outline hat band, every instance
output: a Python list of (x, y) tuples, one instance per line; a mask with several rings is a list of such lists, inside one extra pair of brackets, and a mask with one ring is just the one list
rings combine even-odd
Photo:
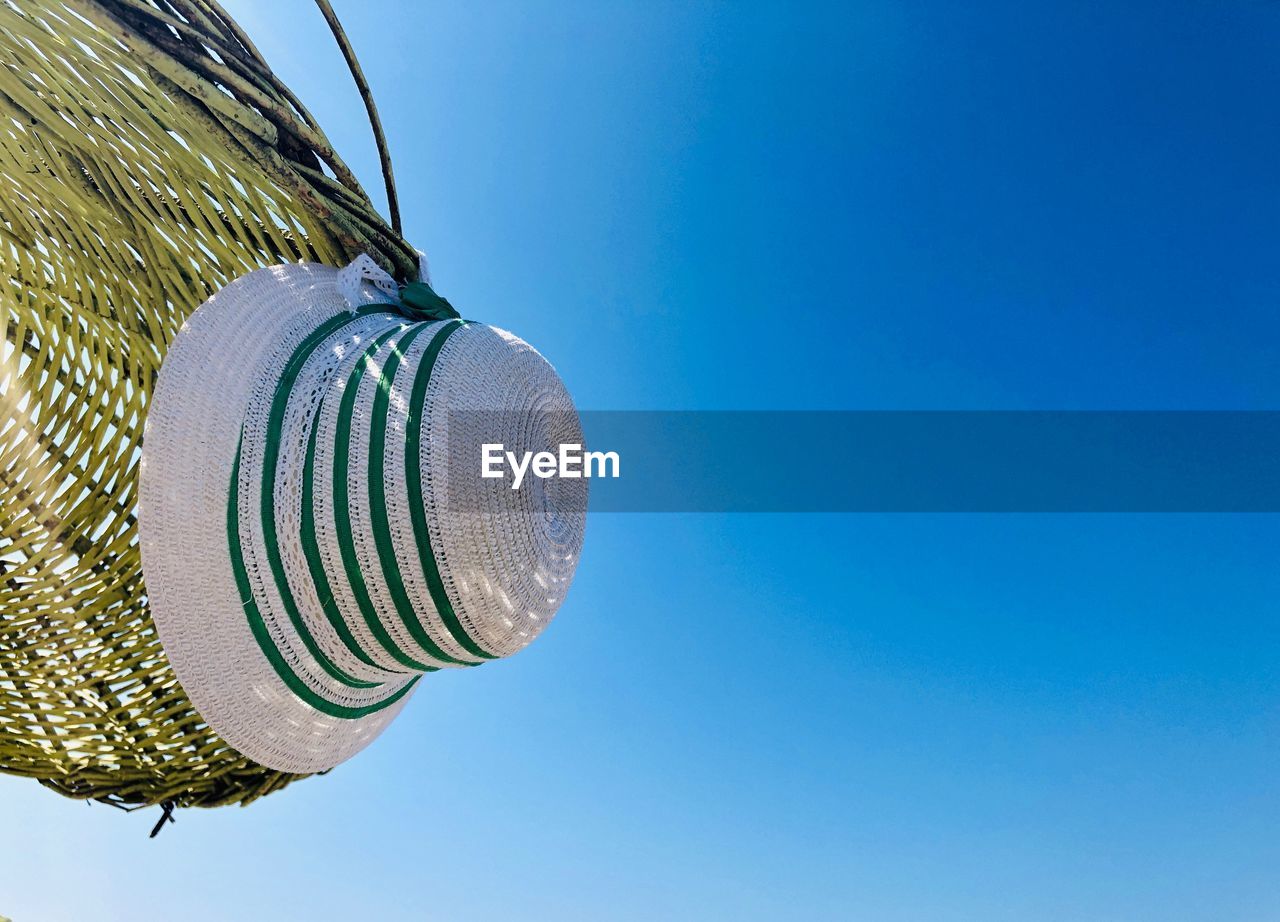
[[(376, 313), (391, 319), (384, 304), (337, 316), (306, 336), (289, 357), (272, 394), (266, 427), (243, 426), (232, 472), (228, 502), (227, 535), (235, 581), (253, 637), (282, 682), (309, 705), (330, 716), (352, 719), (378, 712), (404, 697), (422, 674), (446, 666), (471, 666), (494, 657), (466, 630), (450, 602), (432, 545), (423, 502), (424, 411), (432, 372), (448, 338), (465, 325), (462, 320), (383, 327), (362, 350), (352, 325)], [(298, 518), (285, 517), (284, 543), (304, 565), (310, 583), (300, 605), (289, 579), (299, 580), (299, 569), (287, 573), (277, 515), (282, 450), (297, 442), (299, 426), (306, 435)], [(425, 585), (429, 604), (414, 605), (406, 588), (390, 520), (387, 489), (400, 490), (408, 510), (419, 571), (416, 585)], [(241, 501), (256, 479), (259, 489), (260, 553), (241, 519)], [(251, 454), (262, 457), (260, 477), (241, 468), (247, 442), (258, 433), (265, 437)], [(387, 476), (388, 438), (403, 440), (404, 465)], [(370, 536), (382, 584), (372, 591), (365, 574), (369, 569), (369, 541), (357, 542), (357, 529), (363, 539)], [(320, 401), (307, 397), (335, 356), (343, 358), (330, 374)], [(336, 696), (365, 698), (382, 688), (390, 692), (376, 701), (354, 704), (324, 693), (336, 683)], [(326, 566), (320, 531), (336, 546), (341, 566)], [(353, 477), (369, 491), (360, 517), (352, 501)], [(316, 486), (317, 469), (332, 471), (332, 489)], [(275, 595), (254, 589), (253, 571), (273, 586)], [(332, 517), (319, 512), (317, 498), (332, 496)], [(341, 605), (329, 577), (338, 570), (345, 602)], [(367, 435), (352, 424), (357, 415), (368, 420)], [(421, 340), (416, 363), (406, 362), (416, 341)], [(446, 637), (460, 650), (455, 655), (441, 644)], [(327, 628), (328, 644), (315, 634), (322, 624)], [(356, 613), (363, 640), (352, 630)], [(353, 455), (366, 455), (366, 464), (353, 463)], [(372, 387), (372, 400), (356, 403)], [(334, 659), (355, 660), (347, 669)], [(336, 415), (324, 408), (336, 400)]]
[[(446, 592), (435, 555), (432, 550), (423, 491), (422, 460), (422, 436), (425, 425), (425, 406), (430, 378), (429, 371), (425, 374), (419, 372), (413, 379), (406, 430), (405, 473), (410, 518), (421, 569), (426, 578), (429, 593), (443, 624), (463, 649), (482, 660), (495, 659), (497, 655), (482, 648), (461, 623)], [(428, 369), (434, 369), (435, 363), (447, 337), (467, 321), (448, 321), (448, 329), (430, 343), (422, 361)], [(373, 508), (385, 510), (385, 505), (375, 504)], [(390, 534), (383, 529), (377, 534)], [(370, 482), (380, 484), (380, 478)]]
[(269, 663), (286, 686), (303, 701), (320, 712), (341, 719), (355, 719), (379, 712), (404, 697), (419, 680), (420, 675), (416, 675), (389, 696), (371, 704), (353, 707), (330, 701), (319, 694), (292, 669), (273, 640), (258, 606), (249, 580), (240, 542), (239, 517), (235, 486), (238, 482), (241, 453), (238, 448), (232, 472), (232, 496), (228, 506), (228, 533), (231, 564), (237, 587), (252, 634)]
[[(291, 392), (305, 364), (330, 335), (350, 325), (357, 318), (347, 315), (331, 319), (306, 338), (287, 363), (273, 395), (266, 431), (260, 500), (260, 511), (267, 561), (285, 613), (306, 650), (330, 677), (352, 688), (377, 688), (383, 683), (361, 681), (338, 667), (320, 648), (300, 612), (286, 575), (280, 550), (275, 504), (275, 486), (285, 417)], [(228, 503), (234, 506), (238, 501), (238, 479), (234, 477)], [(357, 317), (379, 312), (373, 308), (358, 312)], [(243, 446), (244, 433), (242, 428), (241, 441)]]
[[(385, 491), (385, 453), (391, 386), (405, 354), (418, 336), (436, 324), (416, 324), (404, 335), (404, 327), (392, 330), (373, 340), (359, 359), (343, 390), (335, 441), (334, 490), (338, 543), (348, 579), (359, 609), (370, 631), (389, 655), (406, 667), (422, 671), (437, 668), (406, 653), (387, 631), (373, 603), (356, 551), (349, 493), (351, 429), (361, 382), (367, 370), (377, 375), (370, 420), (368, 483), (371, 525), (380, 567), (397, 616), (415, 642), (432, 657), (446, 664), (465, 667), (479, 664), (447, 654), (425, 631), (405, 591), (391, 537)], [(445, 340), (464, 324), (459, 320), (451, 320), (436, 328), (413, 381), (426, 387)], [(414, 534), (421, 554), (437, 567), (426, 529)], [(420, 430), (422, 423), (421, 416), (406, 419), (406, 433)], [(376, 355), (389, 344), (388, 355), (380, 368), (376, 363)]]

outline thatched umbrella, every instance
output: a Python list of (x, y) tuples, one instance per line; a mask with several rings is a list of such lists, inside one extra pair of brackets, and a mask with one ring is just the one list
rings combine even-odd
[(243, 31), (212, 0), (13, 0), (0, 5), (0, 470), (0, 770), (32, 778), (67, 796), (122, 805), (211, 806), (251, 802), (301, 776), (264, 768), (230, 748), (200, 719), (177, 681), (154, 630), (142, 577), (136, 508), (138, 460), (149, 401), (165, 351), (189, 313), (225, 284), (257, 267), (302, 261), (341, 266), (365, 252), (397, 280), (416, 276), (416, 251), (382, 217), (301, 102), (274, 75)]

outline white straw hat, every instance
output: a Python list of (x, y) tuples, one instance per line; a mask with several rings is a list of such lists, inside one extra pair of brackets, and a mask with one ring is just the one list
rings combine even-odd
[(284, 771), (313, 772), (330, 768), (366, 746), (400, 710), (424, 672), (482, 663), (520, 650), (547, 626), (565, 596), (583, 545), (587, 480), (548, 479), (519, 490), (479, 479), (480, 463), (460, 464), (449, 443), (478, 443), (471, 419), (485, 419), (485, 440), (555, 452), (558, 444), (583, 442), (577, 413), (557, 374), (535, 350), (508, 332), (455, 319), (416, 322), (387, 300), (388, 281), (364, 258), (345, 270), (304, 263), (258, 270), (231, 283), (194, 312), (167, 351), (149, 410), (140, 477), (140, 535), (145, 583), (159, 637), (187, 695), (205, 721), (232, 747), (263, 765)]

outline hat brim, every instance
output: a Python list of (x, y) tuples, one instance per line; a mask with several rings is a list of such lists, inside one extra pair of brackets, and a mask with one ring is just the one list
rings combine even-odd
[(354, 755), (382, 732), (411, 696), (416, 676), (388, 674), (385, 686), (362, 693), (379, 707), (352, 707), (352, 716), (338, 716), (318, 710), (284, 680), (267, 655), (245, 608), (253, 602), (244, 589), (245, 573), (236, 558), (236, 543), (228, 540), (228, 517), (252, 504), (232, 499), (238, 484), (242, 430), (252, 408), (260, 403), (261, 381), (270, 380), (294, 341), (352, 309), (338, 287), (338, 270), (318, 265), (286, 265), (256, 271), (229, 284), (193, 313), (166, 355), (148, 412), (139, 483), (141, 553), (152, 617), (165, 651), (184, 690), (201, 716), (230, 746), (269, 768), (301, 774), (325, 770)]

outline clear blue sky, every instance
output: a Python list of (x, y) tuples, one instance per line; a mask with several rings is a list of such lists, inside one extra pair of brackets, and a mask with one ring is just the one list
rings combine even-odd
[[(352, 763), (243, 810), (188, 812), (155, 843), (144, 837), (155, 817), (71, 803), (22, 780), (0, 778), (0, 824), (22, 835), (0, 865), (0, 913), (24, 922), (136, 919), (619, 920), (1266, 920), (1280, 918), (1280, 521), (1271, 516), (617, 516), (593, 517), (577, 582), (556, 623), (532, 649), (508, 662), (430, 678), (392, 730)], [(1267, 2), (689, 3), (601, 0), (482, 4), (336, 1), (382, 106), (411, 240), (430, 254), (437, 287), (467, 314), (517, 331), (555, 362), (582, 408), (1277, 408), (1280, 404), (1280, 6)], [(318, 14), (306, 0), (227, 3), (376, 193), (376, 161), (357, 96)]]

